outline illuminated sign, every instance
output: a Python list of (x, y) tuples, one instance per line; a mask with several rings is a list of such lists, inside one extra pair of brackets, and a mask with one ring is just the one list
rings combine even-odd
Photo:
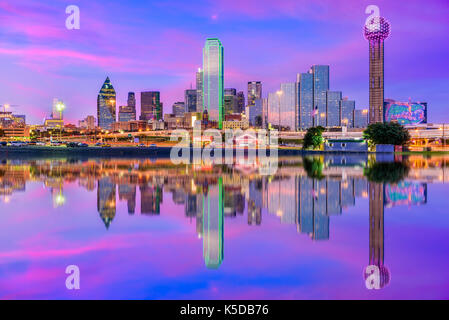
[(385, 188), (385, 203), (386, 207), (390, 207), (402, 205), (408, 205), (406, 206), (425, 204), (427, 201), (427, 185), (423, 183), (407, 181), (403, 181), (395, 185), (388, 184)]
[(391, 100), (387, 100), (384, 104), (384, 118), (385, 122), (397, 121), (399, 123), (403, 125), (407, 125), (420, 124), (427, 123), (427, 103), (419, 102), (400, 102)]

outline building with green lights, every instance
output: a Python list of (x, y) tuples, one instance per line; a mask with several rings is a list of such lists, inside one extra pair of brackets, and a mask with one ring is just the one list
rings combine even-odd
[(108, 130), (112, 129), (112, 124), (116, 122), (116, 93), (110, 81), (109, 77), (107, 77), (99, 93), (97, 100), (97, 108), (98, 126), (103, 129)]
[(205, 46), (203, 49), (203, 109), (208, 111), (209, 120), (216, 121), (218, 124), (219, 129), (222, 129), (222, 123), (224, 119), (224, 86), (223, 47), (219, 39), (215, 38), (210, 38), (206, 40)]

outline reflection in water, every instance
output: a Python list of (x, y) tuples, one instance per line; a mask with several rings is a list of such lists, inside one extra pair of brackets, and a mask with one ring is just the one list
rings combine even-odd
[(0, 166), (0, 194), (6, 204), (13, 193), (26, 191), (26, 181), (40, 181), (51, 190), (55, 206), (61, 206), (65, 204), (64, 185), (71, 182), (77, 182), (79, 186), (89, 191), (97, 190), (97, 210), (106, 228), (111, 229), (117, 210), (117, 189), (119, 201), (126, 202), (128, 215), (157, 216), (165, 214), (160, 210), (164, 199), (170, 192), (173, 203), (182, 208), (186, 218), (195, 221), (197, 235), (203, 241), (203, 256), (206, 267), (213, 269), (219, 268), (224, 258), (224, 229), (225, 219), (237, 219), (247, 214), (246, 223), (251, 226), (262, 226), (264, 214), (279, 218), (280, 223), (294, 226), (300, 235), (304, 234), (314, 241), (330, 240), (331, 236), (331, 220), (343, 214), (345, 210), (356, 204), (356, 198), (369, 198), (369, 264), (364, 273), (367, 289), (381, 289), (390, 283), (390, 274), (384, 263), (384, 209), (399, 205), (422, 205), (427, 203), (427, 182), (445, 182), (446, 175), (444, 158), (408, 158), (398, 162), (381, 162), (362, 156), (317, 157), (280, 159), (277, 173), (270, 175), (261, 175), (258, 170), (242, 170), (241, 166), (212, 165), (175, 166), (168, 160), (137, 160), (131, 159), (74, 161), (58, 160), (5, 160)]

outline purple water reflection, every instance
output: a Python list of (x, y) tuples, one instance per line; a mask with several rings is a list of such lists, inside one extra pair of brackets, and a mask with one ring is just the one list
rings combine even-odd
[[(164, 161), (154, 163), (135, 160), (102, 160), (70, 163), (54, 161), (8, 161), (0, 165), (0, 298), (5, 299), (335, 299), (449, 299), (449, 238), (448, 192), (445, 159), (409, 159), (410, 170), (400, 189), (380, 182), (368, 182), (359, 166), (338, 166), (324, 161), (323, 177), (319, 179), (308, 177), (298, 158), (298, 165), (282, 166), (274, 177), (266, 177), (220, 168), (193, 171), (189, 168), (174, 168)], [(388, 280), (380, 279), (378, 285), (383, 289), (367, 289), (365, 270), (369, 264), (388, 269)], [(81, 271), (81, 290), (69, 291), (65, 286), (67, 265), (78, 265)], [(426, 194), (419, 193), (424, 183)], [(387, 194), (383, 189), (398, 192)]]

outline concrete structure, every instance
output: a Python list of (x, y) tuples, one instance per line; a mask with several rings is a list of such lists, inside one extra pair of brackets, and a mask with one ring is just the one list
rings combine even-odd
[(325, 141), (324, 148), (325, 151), (346, 152), (368, 152), (368, 147), (367, 143), (363, 140), (343, 139), (329, 139)]

